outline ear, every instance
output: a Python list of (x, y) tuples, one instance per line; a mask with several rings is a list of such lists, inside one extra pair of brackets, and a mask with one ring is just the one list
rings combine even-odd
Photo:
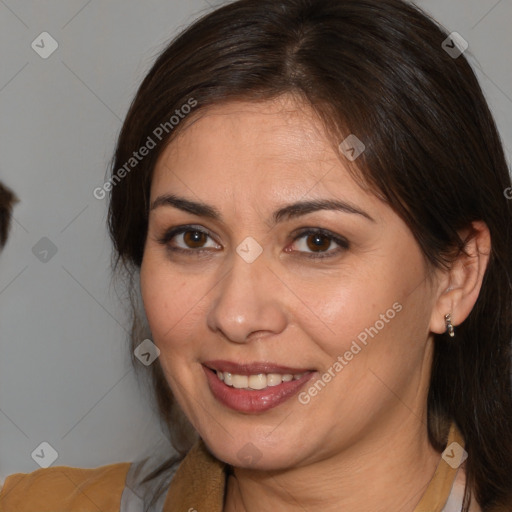
[(451, 314), (451, 322), (454, 327), (462, 323), (468, 316), (477, 300), (488, 263), (491, 249), (491, 239), (488, 227), (483, 221), (473, 221), (470, 228), (460, 231), (459, 234), (466, 244), (465, 249), (468, 255), (462, 253), (458, 255), (450, 270), (444, 272), (440, 275), (437, 299), (432, 312), (430, 327), (431, 332), (442, 334), (446, 331), (445, 314)]

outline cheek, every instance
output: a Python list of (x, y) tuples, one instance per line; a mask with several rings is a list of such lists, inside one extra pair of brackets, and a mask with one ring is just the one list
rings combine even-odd
[(141, 292), (145, 311), (154, 340), (157, 345), (162, 345), (175, 329), (179, 327), (180, 321), (186, 314), (188, 307), (187, 293), (190, 289), (185, 280), (166, 271), (164, 264), (160, 263), (150, 255), (146, 255), (141, 268)]
[(171, 271), (170, 266), (158, 256), (150, 253), (145, 258), (141, 267), (140, 279), (141, 285), (141, 291), (144, 307), (154, 342), (161, 351), (163, 360), (168, 360), (167, 356), (175, 354), (178, 358), (192, 352), (200, 341), (199, 337), (194, 335), (198, 330), (199, 326), (204, 325), (204, 320), (206, 313), (205, 307), (208, 292), (211, 288), (201, 274), (194, 275)]
[(371, 370), (384, 372), (386, 378), (410, 372), (410, 365), (417, 366), (423, 354), (425, 338), (428, 333), (429, 304), (426, 299), (427, 291), (422, 281), (421, 266), (394, 263), (390, 265), (388, 259), (386, 268), (380, 268), (376, 265), (364, 268), (362, 272), (353, 271), (336, 279), (336, 283), (312, 290), (308, 304), (321, 320), (316, 326), (312, 323), (302, 325), (323, 352), (322, 362), (327, 369), (342, 357), (343, 374), (353, 383), (366, 381), (372, 378)]
[(379, 275), (371, 275), (368, 271), (364, 276), (352, 271), (350, 275), (338, 276), (330, 282), (324, 282), (325, 286), (318, 285), (307, 294), (302, 295), (309, 298), (305, 302), (310, 311), (304, 318), (312, 318), (311, 310), (316, 314), (316, 324), (311, 322), (307, 330), (312, 334), (314, 339), (323, 339), (322, 343), (326, 351), (332, 354), (339, 354), (349, 349), (353, 340), (359, 340), (362, 347), (366, 339), (371, 339), (371, 335), (390, 330), (389, 326), (396, 321), (396, 317), (401, 314), (396, 312), (400, 305), (393, 306), (400, 294), (389, 284), (384, 284), (378, 279)]

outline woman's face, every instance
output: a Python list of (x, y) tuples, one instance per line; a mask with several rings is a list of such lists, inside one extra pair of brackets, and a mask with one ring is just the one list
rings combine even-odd
[(436, 293), (426, 280), (426, 270), (420, 249), (407, 226), (391, 208), (357, 185), (344, 167), (345, 156), (335, 151), (309, 107), (298, 108), (289, 96), (282, 96), (278, 101), (261, 103), (238, 102), (215, 107), (198, 115), (163, 152), (154, 170), (148, 232), (141, 272), (142, 295), (154, 342), (160, 349), (160, 363), (175, 397), (202, 438), (217, 457), (235, 466), (274, 469), (305, 465), (357, 447), (382, 446), (383, 438), (404, 429), (424, 429), (431, 351), (430, 324)]

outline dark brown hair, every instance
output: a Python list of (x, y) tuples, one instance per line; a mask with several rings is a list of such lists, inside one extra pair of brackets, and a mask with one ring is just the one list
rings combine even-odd
[[(433, 364), (428, 399), (428, 430), (431, 443), (439, 452), (445, 448), (448, 425), (454, 420), (464, 436), (469, 456), (466, 463), (467, 481), (464, 510), (468, 509), (471, 488), (484, 511), (512, 509), (512, 405), (511, 372), (512, 308), (512, 202), (503, 195), (511, 182), (500, 138), (478, 82), (464, 55), (454, 58), (442, 46), (449, 34), (418, 8), (399, 0), (238, 0), (205, 15), (176, 37), (157, 59), (139, 89), (124, 122), (113, 161), (112, 178), (150, 138), (155, 139), (155, 131), (192, 98), (198, 105), (190, 117), (210, 106), (233, 100), (262, 101), (293, 93), (313, 108), (338, 143), (353, 132), (367, 147), (352, 170), (407, 223), (431, 268), (449, 268), (450, 262), (466, 245), (456, 231), (469, 227), (472, 221), (483, 220), (491, 232), (492, 250), (479, 297), (468, 318), (456, 328), (456, 340), (436, 334)], [(150, 184), (155, 163), (163, 149), (188, 120), (167, 131), (146, 157), (111, 187), (109, 226), (116, 252), (115, 268), (126, 269), (133, 279), (141, 265), (147, 229)], [(151, 368), (158, 407), (172, 437), (177, 432), (173, 424), (173, 398), (158, 361)], [(180, 457), (185, 454), (193, 438), (182, 431), (182, 438), (173, 438)], [(133, 344), (139, 344), (139, 322), (135, 316)], [(153, 478), (170, 467), (170, 462), (148, 477)]]
[(11, 223), (12, 209), (13, 206), (18, 200), (12, 191), (0, 182), (0, 249), (2, 249), (6, 243)]

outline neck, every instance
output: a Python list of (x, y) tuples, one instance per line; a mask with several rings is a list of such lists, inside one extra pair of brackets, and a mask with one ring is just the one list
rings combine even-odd
[(419, 421), (418, 417), (408, 411), (406, 417), (389, 424), (386, 429), (381, 423), (376, 432), (368, 434), (357, 444), (331, 458), (281, 471), (256, 471), (237, 467), (227, 481), (225, 512), (254, 512), (264, 510), (277, 510), (285, 512), (303, 512), (307, 510), (362, 512), (413, 511), (427, 487), (440, 460), (440, 455), (429, 443), (426, 425)]

